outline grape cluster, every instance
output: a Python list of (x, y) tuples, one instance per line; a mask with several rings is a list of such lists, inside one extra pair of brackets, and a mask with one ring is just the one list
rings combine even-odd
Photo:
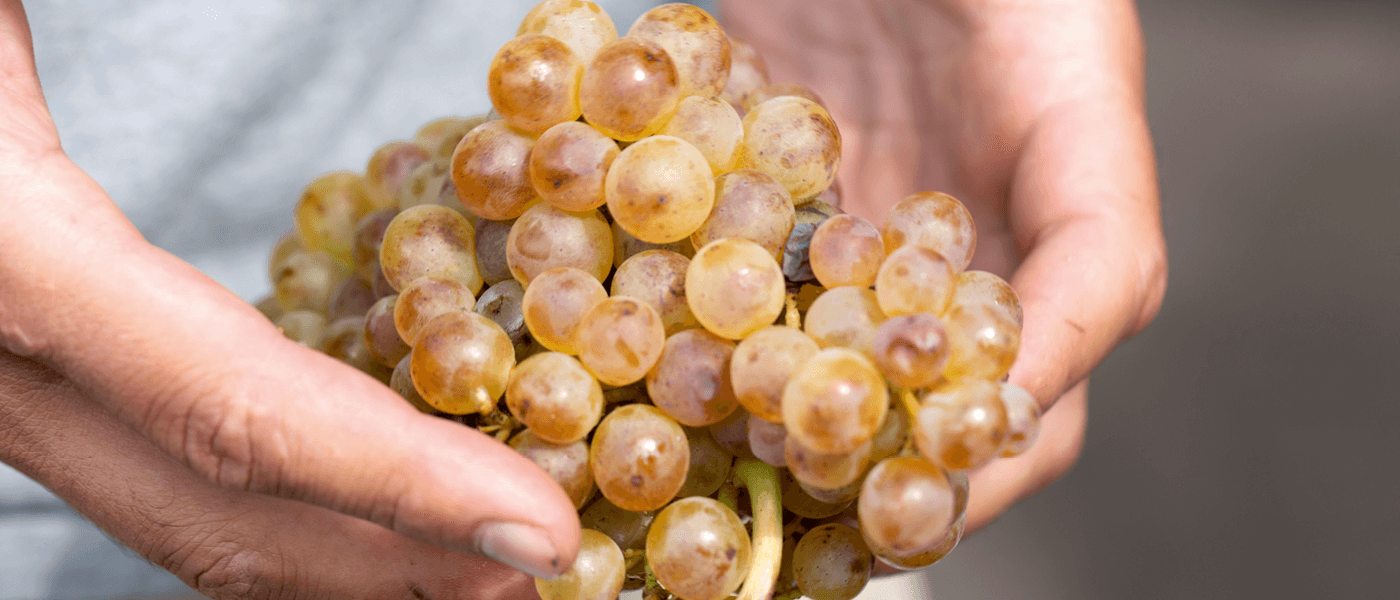
[(392, 142), (375, 151), (363, 173), (331, 172), (307, 185), (294, 211), (296, 229), (277, 242), (268, 265), (274, 293), (257, 305), (290, 339), (329, 354), (385, 382), (419, 410), (479, 428), (533, 460), (568, 492), (586, 529), (572, 570), (536, 587), (545, 600), (613, 599), (625, 588), (645, 587), (649, 597), (697, 600), (783, 598), (849, 599), (865, 586), (877, 560), (905, 569), (931, 565), (952, 550), (962, 536), (968, 492), (965, 472), (1028, 449), (1039, 430), (1039, 407), (1028, 392), (1003, 381), (1018, 352), (1022, 312), (1012, 287), (992, 273), (966, 271), (977, 235), (968, 211), (952, 196), (928, 191), (902, 199), (882, 227), (838, 209), (839, 130), (815, 93), (793, 84), (770, 83), (762, 58), (698, 7), (670, 3), (646, 13), (621, 38), (608, 15), (590, 1), (546, 0), (533, 9), (490, 65), (488, 84), (493, 114), (431, 121), (409, 141)]

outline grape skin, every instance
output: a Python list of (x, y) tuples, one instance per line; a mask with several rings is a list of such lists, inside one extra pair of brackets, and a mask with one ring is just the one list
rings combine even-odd
[(845, 286), (827, 290), (818, 297), (805, 315), (804, 330), (822, 348), (842, 347), (851, 348), (869, 357), (873, 357), (875, 333), (878, 327), (885, 319), (874, 292), (863, 287)]
[(700, 151), (683, 140), (669, 136), (654, 136), (627, 146), (614, 161), (605, 178), (605, 191), (609, 213), (618, 225), (639, 240), (659, 244), (675, 242), (690, 236), (708, 217), (715, 201), (715, 184), (708, 165)]
[(535, 578), (535, 586), (541, 600), (615, 600), (623, 588), (626, 568), (623, 553), (610, 538), (594, 530), (582, 529), (580, 536), (580, 546), (574, 562), (568, 571), (553, 580)]
[(1006, 408), (1008, 418), (1007, 439), (1002, 452), (1002, 456), (1009, 457), (1017, 456), (1030, 449), (1039, 435), (1041, 414), (1039, 406), (1034, 397), (1024, 389), (1011, 383), (1000, 383), (1000, 396)]
[(314, 348), (319, 348), (324, 338), (327, 325), (327, 318), (322, 314), (309, 310), (302, 309), (287, 311), (276, 320), (275, 324), (282, 332), (285, 337), (303, 346)]
[(717, 501), (703, 497), (689, 497), (673, 503), (658, 514), (647, 535), (646, 550), (647, 561), (658, 581), (669, 591), (687, 600), (719, 600), (734, 592), (747, 574), (751, 559), (751, 546), (744, 526), (733, 512)]
[(479, 125), (489, 120), (488, 115), (483, 114), (470, 117), (446, 117), (434, 120), (421, 127), (415, 134), (412, 141), (428, 152), (435, 163), (445, 164), (449, 161), (454, 149), (467, 132)]
[(583, 510), (579, 517), (582, 527), (600, 532), (608, 537), (622, 550), (638, 550), (644, 547), (646, 534), (655, 517), (655, 511), (630, 511), (618, 507), (605, 497), (601, 497)]
[(751, 169), (742, 169), (721, 175), (715, 179), (716, 194), (713, 207), (705, 221), (690, 237), (697, 249), (724, 238), (741, 238), (750, 240), (765, 248), (777, 260), (782, 260), (784, 249), (796, 223), (796, 213), (786, 189), (776, 180), (767, 174)]
[(790, 82), (773, 82), (764, 85), (748, 96), (746, 110), (751, 110), (754, 106), (770, 99), (782, 96), (791, 96), (803, 98), (811, 101), (826, 109), (827, 105), (814, 91), (805, 86)]
[(542, 33), (558, 39), (568, 45), (575, 54), (586, 64), (592, 61), (600, 48), (618, 38), (616, 27), (608, 14), (594, 2), (585, 0), (544, 0), (535, 6), (523, 19), (516, 32), (517, 36), (529, 33)]
[(696, 249), (688, 236), (678, 241), (664, 244), (655, 244), (638, 239), (621, 228), (620, 224), (615, 221), (611, 224), (614, 242), (614, 266), (619, 267), (628, 259), (638, 254), (651, 250), (665, 250), (677, 253), (689, 259), (695, 255)]
[(487, 219), (479, 219), (474, 227), (475, 243), (475, 255), (479, 271), (486, 285), (494, 285), (500, 282), (514, 278), (509, 265), (507, 255), (508, 240), (514, 221), (498, 221)]
[(580, 360), (601, 383), (614, 386), (626, 385), (640, 380), (657, 364), (665, 345), (665, 332), (659, 316), (647, 303), (629, 297), (606, 298), (587, 312), (579, 322), (576, 334)]
[(889, 404), (888, 390), (884, 380), (869, 359), (848, 348), (829, 348), (818, 352), (802, 366), (786, 385), (783, 397), (783, 420), (791, 436), (795, 436), (804, 446), (818, 452), (835, 454), (855, 451), (858, 446), (871, 439), (884, 420)]
[(738, 113), (726, 102), (719, 98), (700, 96), (688, 96), (681, 100), (674, 115), (656, 134), (681, 138), (699, 149), (711, 168), (712, 174), (716, 176), (733, 170), (738, 158), (738, 148), (743, 138), (743, 122)]
[(768, 69), (765, 61), (752, 46), (730, 36), (729, 41), (731, 49), (731, 64), (728, 78), (720, 97), (737, 110), (741, 118), (747, 111), (752, 104), (746, 99), (769, 83)]
[(543, 440), (555, 444), (567, 444), (581, 440), (591, 431), (601, 417), (604, 405), (602, 390), (598, 383), (576, 359), (568, 355), (555, 352), (547, 352), (528, 357), (512, 370), (505, 393), (506, 402), (512, 414)]
[(450, 312), (472, 310), (475, 304), (475, 299), (471, 290), (459, 280), (447, 277), (433, 276), (426, 276), (415, 280), (400, 293), (394, 307), (394, 324), (401, 338), (410, 345), (415, 343), (422, 328), (437, 316)]
[(731, 65), (731, 50), (728, 38), (718, 21), (701, 8), (689, 4), (671, 3), (653, 8), (637, 19), (627, 33), (627, 37), (650, 40), (660, 45), (675, 63), (679, 78), (681, 96), (717, 96), (725, 88)]
[(835, 207), (820, 200), (814, 200), (799, 206), (796, 211), (796, 219), (793, 230), (785, 244), (782, 262), (784, 275), (792, 285), (815, 281), (815, 275), (810, 265), (810, 243), (817, 227), (827, 219), (839, 212)]
[(748, 444), (755, 457), (770, 465), (777, 467), (787, 467), (787, 457), (784, 450), (788, 437), (786, 429), (782, 424), (771, 422), (753, 415), (748, 416)]
[(806, 533), (797, 544), (793, 556), (794, 576), (798, 587), (804, 595), (813, 600), (850, 600), (858, 595), (865, 587), (873, 573), (875, 563), (873, 554), (856, 529), (840, 523), (828, 523), (819, 526)]
[(487, 289), (475, 303), (473, 310), (497, 323), (506, 333), (519, 352), (520, 348), (530, 342), (529, 333), (524, 320), (523, 311), (524, 286), (512, 279), (495, 284)]
[(411, 208), (398, 214), (386, 230), (380, 252), (379, 262), (386, 278), (395, 290), (401, 291), (409, 284), (420, 277), (431, 275), (443, 276), (460, 280), (473, 294), (481, 289), (483, 282), (476, 265), (474, 228), (462, 215), (451, 209), (441, 206), (425, 205)]
[(640, 299), (651, 305), (661, 317), (668, 337), (684, 330), (699, 327), (698, 322), (691, 311), (686, 299), (684, 282), (690, 260), (681, 254), (665, 250), (648, 250), (635, 255), (622, 263), (612, 275), (611, 296), (628, 296)]
[(949, 554), (961, 540), (965, 530), (966, 520), (966, 512), (969, 495), (968, 479), (964, 473), (951, 472), (946, 473), (954, 498), (954, 522), (940, 539), (925, 549), (901, 554), (897, 554), (871, 548), (882, 562), (901, 570), (910, 570), (926, 567), (934, 564)]
[(552, 442), (539, 436), (535, 431), (527, 429), (516, 434), (509, 442), (510, 447), (536, 464), (561, 486), (572, 501), (576, 509), (581, 509), (586, 501), (592, 496), (595, 486), (589, 464), (588, 446), (582, 439), (566, 443)]
[(438, 200), (446, 183), (450, 178), (450, 155), (449, 158), (435, 160), (418, 165), (408, 176), (399, 188), (397, 199), (397, 208), (401, 211), (414, 206), (428, 204), (439, 204)]
[[(813, 234), (809, 248), (809, 260), (815, 276), (822, 286), (829, 288), (844, 286), (870, 287), (875, 284), (877, 275), (885, 258), (884, 244), (879, 232), (868, 220), (857, 216), (841, 214), (833, 216), (820, 224)], [(886, 310), (886, 314), (893, 314)]]
[(332, 294), (349, 275), (347, 265), (327, 253), (318, 251), (292, 252), (275, 267), (273, 275), (273, 292), (282, 311), (309, 310), (323, 314), (327, 312)]
[(609, 225), (597, 210), (573, 213), (560, 210), (543, 202), (527, 210), (511, 227), (506, 246), (507, 262), (514, 277), (527, 286), (533, 278), (543, 272), (554, 268), (569, 267), (581, 269), (603, 282), (611, 269), (613, 247)]
[(772, 175), (785, 186), (792, 198), (803, 199), (817, 195), (833, 183), (840, 162), (841, 137), (834, 121), (824, 108), (810, 100), (794, 96), (781, 96), (758, 103), (744, 117), (744, 141), (741, 145), (738, 167), (756, 169)]
[(686, 278), (687, 302), (699, 322), (711, 332), (728, 339), (740, 339), (772, 323), (784, 309), (785, 289), (781, 269), (768, 251), (754, 242), (739, 238), (728, 238), (711, 243), (698, 251), (688, 268)]
[(403, 341), (396, 329), (395, 320), (395, 307), (398, 295), (391, 295), (377, 301), (367, 312), (364, 317), (365, 326), (363, 332), (366, 345), (371, 357), (382, 365), (392, 368), (411, 351), (410, 346)]
[(365, 170), (364, 180), (372, 201), (377, 209), (396, 207), (402, 185), (420, 165), (431, 162), (431, 155), (418, 145), (408, 141), (395, 141), (381, 146), (371, 156)]
[(709, 425), (721, 421), (739, 407), (730, 382), (730, 359), (735, 347), (734, 343), (702, 329), (689, 329), (666, 338), (660, 357), (645, 377), (648, 394), (655, 405), (684, 425), (696, 427)]
[(690, 453), (689, 467), (685, 481), (675, 497), (681, 498), (692, 496), (709, 496), (719, 489), (727, 479), (734, 457), (722, 448), (705, 428), (684, 427), (688, 442)]
[(944, 372), (945, 379), (953, 380), (972, 378), (997, 380), (1008, 373), (1018, 354), (1020, 342), (1020, 330), (1010, 321), (1003, 318), (996, 307), (984, 305), (965, 306), (955, 305), (944, 316), (943, 320), (950, 348), (949, 360)]
[(293, 253), (307, 251), (306, 247), (302, 242), (299, 234), (294, 230), (282, 235), (274, 244), (267, 263), (268, 283), (274, 282), (282, 262)]
[(411, 377), (411, 354), (402, 358), (391, 374), (389, 386), (421, 413), (428, 414), (435, 414), (436, 410), (424, 400), (413, 384)]
[(360, 219), (355, 228), (355, 239), (352, 257), (356, 275), (361, 278), (367, 280), (372, 276), (372, 269), (377, 262), (383, 238), (389, 224), (397, 214), (397, 210), (393, 208), (386, 208), (372, 211)]
[(760, 418), (777, 423), (782, 422), (782, 398), (787, 381), (803, 364), (820, 350), (819, 345), (803, 332), (786, 326), (774, 325), (755, 332), (738, 343), (731, 361), (731, 380), (737, 399), (747, 411)]
[(892, 409), (887, 412), (886, 419), (871, 441), (871, 454), (869, 458), (869, 463), (874, 464), (893, 456), (901, 451), (910, 434), (909, 420), (908, 413), (901, 409)]
[(503, 120), (486, 122), (473, 129), (460, 141), (451, 158), (451, 177), (456, 187), (456, 197), (467, 210), (481, 218), (496, 220), (509, 220), (517, 218), (540, 199), (531, 186), (528, 171), (528, 159), (535, 137), (512, 128)]
[[(369, 284), (361, 279), (353, 277), (343, 281), (332, 296), (327, 310), (326, 317), (329, 321), (334, 321), (344, 317), (364, 315), (374, 303), (378, 300)], [(276, 298), (272, 298), (274, 305)]]
[(997, 308), (1002, 317), (1014, 323), (1019, 330), (1023, 325), (1023, 314), (1018, 295), (1006, 281), (994, 274), (983, 271), (971, 270), (958, 273), (955, 292), (950, 304), (963, 306), (978, 305), (985, 305)]
[(926, 313), (916, 313), (890, 318), (879, 325), (872, 341), (873, 357), (882, 374), (895, 386), (914, 389), (930, 387), (941, 379), (949, 358), (949, 343), (942, 323), (936, 316)]
[(796, 438), (790, 436), (786, 440), (783, 448), (786, 466), (798, 481), (820, 489), (836, 489), (849, 484), (857, 479), (863, 471), (871, 454), (872, 446), (870, 441), (861, 444), (853, 452), (828, 454), (817, 452), (804, 447)]
[(332, 323), (326, 330), (321, 345), (322, 352), (355, 368), (387, 384), (391, 376), (391, 370), (381, 364), (372, 357), (365, 342), (363, 334), (366, 319), (362, 317), (349, 317)]
[(951, 196), (940, 192), (920, 192), (904, 198), (890, 210), (882, 232), (888, 254), (907, 244), (926, 247), (936, 252), (947, 260), (956, 272), (962, 272), (969, 264), (976, 247), (977, 233), (970, 214), (960, 202)]
[(875, 283), (877, 299), (882, 310), (890, 317), (921, 312), (944, 314), (952, 299), (956, 285), (956, 277), (951, 264), (935, 251), (919, 246), (909, 245), (897, 249), (888, 255), (880, 267)]
[(1008, 415), (1000, 395), (999, 384), (987, 381), (970, 379), (939, 386), (922, 397), (914, 430), (916, 446), (922, 456), (948, 470), (959, 471), (974, 469), (988, 463), (1001, 454), (1008, 434)]
[(515, 353), (509, 338), (494, 322), (473, 312), (449, 312), (434, 319), (423, 328), (413, 346), (411, 368), (411, 376), (415, 386), (426, 401), (436, 409), (449, 414), (488, 413), (494, 410), (496, 400), (504, 393), (511, 370), (515, 365)]
[(741, 459), (755, 457), (748, 444), (748, 427), (749, 415), (744, 411), (737, 410), (723, 420), (708, 427), (709, 432), (718, 445), (727, 452)]
[(508, 124), (523, 131), (538, 134), (557, 124), (576, 120), (581, 114), (579, 91), (585, 64), (564, 42), (548, 35), (528, 33), (504, 43), (493, 59), (488, 70), (488, 93), (493, 106)]
[(615, 409), (600, 422), (594, 433), (590, 448), (590, 465), (599, 489), (609, 501), (621, 508), (634, 511), (654, 510), (662, 507), (674, 497), (685, 481), (689, 465), (689, 444), (681, 426), (657, 408), (643, 404), (630, 404)]
[(842, 513), (851, 504), (850, 500), (834, 503), (825, 502), (810, 495), (798, 481), (785, 473), (785, 478), (782, 494), (782, 503), (784, 508), (801, 517), (812, 519), (826, 519)]
[(638, 38), (624, 37), (610, 42), (600, 48), (585, 70), (580, 90), (580, 100), (583, 118), (591, 125), (610, 137), (625, 142), (635, 142), (658, 131), (674, 113), (681, 97), (680, 77), (675, 63), (662, 46), (652, 41)]
[(577, 329), (585, 314), (608, 297), (601, 283), (589, 273), (574, 268), (561, 268), (547, 271), (536, 277), (526, 289), (522, 302), (525, 323), (534, 337), (548, 349), (573, 355), (579, 354), (580, 348), (577, 338)]
[(893, 457), (878, 463), (867, 477), (860, 492), (858, 511), (860, 530), (870, 548), (877, 553), (899, 555), (922, 551), (940, 540), (949, 529), (955, 517), (955, 497), (947, 476), (934, 465), (916, 457)]
[(580, 211), (595, 209), (606, 203), (605, 180), (608, 170), (621, 151), (616, 141), (584, 123), (570, 121), (557, 124), (545, 131), (536, 141), (529, 158), (529, 173), (532, 186), (545, 202), (561, 210)]
[(345, 263), (352, 265), (355, 229), (361, 218), (377, 208), (364, 179), (360, 174), (346, 171), (337, 171), (320, 175), (304, 189), (297, 203), (294, 213), (296, 231), (303, 246), (309, 249), (325, 251)]

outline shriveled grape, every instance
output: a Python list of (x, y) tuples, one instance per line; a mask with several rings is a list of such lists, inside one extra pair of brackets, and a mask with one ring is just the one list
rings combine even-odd
[(524, 344), (529, 342), (529, 332), (524, 320), (523, 311), (524, 288), (519, 282), (512, 279), (498, 283), (487, 289), (475, 303), (474, 311), (496, 322), (504, 330), (518, 350)]
[(492, 285), (513, 278), (507, 258), (507, 244), (514, 221), (497, 221), (486, 219), (479, 219), (474, 227), (475, 243), (475, 255), (479, 271), (486, 285)]

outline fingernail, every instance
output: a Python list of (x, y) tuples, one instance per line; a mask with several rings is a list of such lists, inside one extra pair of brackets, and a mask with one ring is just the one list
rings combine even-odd
[(479, 549), (482, 554), (501, 563), (539, 578), (551, 580), (559, 575), (559, 555), (552, 541), (545, 530), (532, 525), (508, 522), (490, 522), (479, 527), (477, 535)]

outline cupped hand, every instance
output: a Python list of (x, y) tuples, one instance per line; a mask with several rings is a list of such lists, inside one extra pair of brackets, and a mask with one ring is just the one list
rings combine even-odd
[(950, 193), (967, 205), (979, 229), (972, 267), (1008, 276), (1025, 309), (1021, 350), (1009, 380), (1031, 391), (1046, 411), (1040, 438), (1026, 455), (996, 461), (972, 475), (967, 530), (978, 530), (1015, 503), (1063, 475), (1076, 462), (1085, 436), (1087, 376), (1114, 347), (1146, 326), (1160, 306), (1166, 283), (1166, 252), (1161, 230), (1154, 160), (1144, 109), (1142, 40), (1135, 10), (1130, 0), (805, 0), (801, 2), (723, 2), (722, 13), (730, 34), (755, 46), (768, 63), (773, 80), (802, 83), (818, 92), (842, 129), (843, 155), (839, 173), (844, 210), (880, 223), (891, 206), (913, 191), (934, 190)]
[(112, 535), (214, 598), (532, 598), (532, 575), (552, 576), (569, 568), (578, 544), (579, 524), (571, 502), (558, 485), (526, 458), (472, 429), (421, 414), (379, 382), (337, 361), (288, 341), (252, 307), (180, 260), (146, 243), (104, 192), (63, 154), (39, 88), (23, 11), (17, 0), (0, 0), (0, 206), (0, 382), (0, 458), (47, 486)]

